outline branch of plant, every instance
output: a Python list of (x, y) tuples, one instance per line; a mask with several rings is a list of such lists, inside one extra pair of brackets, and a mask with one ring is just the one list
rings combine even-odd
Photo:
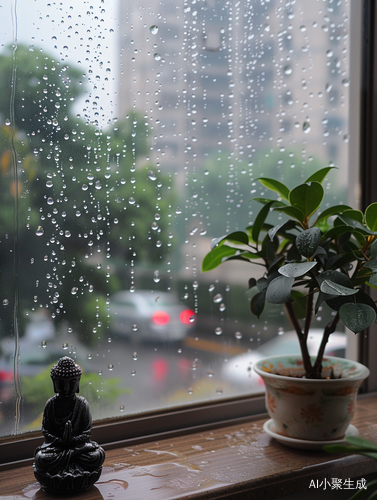
[(315, 373), (318, 369), (320, 374), (322, 366), (321, 366), (325, 348), (330, 336), (335, 330), (340, 318), (338, 311), (334, 318), (326, 325), (317, 356), (314, 366)]
[(313, 368), (311, 361), (310, 356), (305, 338), (300, 325), (296, 316), (293, 306), (291, 302), (284, 303), (285, 304), (288, 315), (298, 337), (299, 342), (302, 355), (303, 359), (304, 366), (306, 373), (311, 373)]

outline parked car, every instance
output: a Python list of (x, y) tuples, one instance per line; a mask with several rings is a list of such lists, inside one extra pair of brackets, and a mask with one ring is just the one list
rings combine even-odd
[[(230, 358), (223, 368), (223, 377), (238, 388), (243, 392), (260, 392), (263, 388), (263, 383), (261, 379), (253, 370), (253, 366), (259, 359), (280, 354), (300, 354), (299, 345), (297, 341), (297, 334), (293, 331), (289, 331), (272, 339), (259, 347), (258, 349)], [(325, 350), (325, 354), (340, 357), (345, 357), (346, 341), (346, 333), (334, 332), (330, 337)], [(309, 332), (308, 348), (311, 355), (315, 355), (318, 350), (322, 337), (322, 329), (314, 329)]]
[(145, 290), (132, 292), (127, 290), (118, 292), (111, 297), (110, 304), (111, 328), (113, 333), (123, 337), (127, 337), (134, 341), (182, 341), (196, 322), (196, 314), (190, 309), (181, 305), (178, 300), (173, 294), (165, 292), (153, 292)]

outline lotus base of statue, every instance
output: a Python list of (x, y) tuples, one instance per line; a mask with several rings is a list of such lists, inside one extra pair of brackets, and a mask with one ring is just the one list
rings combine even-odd
[(76, 470), (72, 471), (65, 471), (61, 473), (52, 475), (48, 473), (39, 473), (34, 466), (34, 474), (36, 478), (41, 485), (43, 490), (49, 492), (65, 494), (71, 494), (69, 493), (84, 491), (88, 489), (100, 478), (102, 471), (102, 467), (94, 471), (80, 471)]

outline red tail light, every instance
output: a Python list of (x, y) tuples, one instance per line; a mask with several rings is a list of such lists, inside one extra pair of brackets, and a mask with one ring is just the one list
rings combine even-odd
[(192, 310), (186, 309), (180, 313), (180, 321), (184, 324), (188, 325), (189, 324), (194, 324), (196, 321), (196, 316), (194, 312)]
[(165, 325), (170, 321), (170, 317), (168, 313), (164, 311), (155, 311), (153, 314), (152, 319), (153, 323), (159, 326), (161, 326)]

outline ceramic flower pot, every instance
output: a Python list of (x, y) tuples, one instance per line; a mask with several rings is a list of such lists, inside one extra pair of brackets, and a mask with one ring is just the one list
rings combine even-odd
[(357, 394), (360, 384), (369, 374), (368, 368), (361, 364), (347, 359), (325, 356), (323, 363), (323, 370), (333, 370), (334, 375), (341, 378), (313, 380), (272, 373), (277, 372), (287, 373), (287, 370), (294, 372), (302, 370), (302, 360), (300, 356), (279, 355), (260, 360), (254, 366), (255, 371), (262, 377), (266, 388), (266, 406), (277, 434), (291, 438), (315, 441), (339, 440), (343, 438), (354, 415)]

